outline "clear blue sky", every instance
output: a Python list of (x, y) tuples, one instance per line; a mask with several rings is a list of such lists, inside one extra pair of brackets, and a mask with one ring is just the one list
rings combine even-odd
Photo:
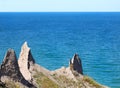
[(0, 0), (0, 12), (92, 12), (90, 11), (95, 12), (107, 12), (105, 11), (109, 12), (113, 12), (111, 11), (117, 12), (115, 11), (120, 12), (120, 0)]

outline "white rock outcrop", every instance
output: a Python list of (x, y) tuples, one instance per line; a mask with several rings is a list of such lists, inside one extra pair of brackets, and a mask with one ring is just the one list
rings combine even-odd
[(32, 79), (31, 71), (32, 67), (33, 66), (35, 62), (32, 56), (30, 49), (27, 44), (27, 42), (25, 42), (21, 48), (21, 51), (19, 57), (18, 62), (20, 70), (20, 71), (26, 80), (31, 81)]
[(63, 67), (54, 71), (50, 72), (53, 74), (56, 74), (65, 76), (65, 77), (75, 80), (73, 81), (78, 81), (76, 80), (76, 76), (80, 78), (81, 80), (83, 77), (83, 73), (81, 60), (78, 55), (79, 54), (75, 54), (71, 60), (70, 58), (69, 67), (65, 68), (67, 67)]
[(53, 74), (62, 75), (75, 81), (76, 81), (76, 79), (71, 70), (70, 71), (70, 67), (65, 68), (67, 67), (62, 67), (59, 69), (55, 69), (57, 70), (50, 72)]

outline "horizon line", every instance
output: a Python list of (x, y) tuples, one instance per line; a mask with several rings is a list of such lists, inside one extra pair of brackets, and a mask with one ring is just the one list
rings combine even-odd
[(16, 13), (14, 12), (19, 13), (119, 13), (120, 11), (0, 11), (0, 13)]

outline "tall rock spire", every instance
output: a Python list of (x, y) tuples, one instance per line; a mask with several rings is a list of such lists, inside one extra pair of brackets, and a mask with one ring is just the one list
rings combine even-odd
[(80, 59), (78, 55), (79, 54), (75, 54), (71, 60), (70, 61), (70, 69), (75, 71), (81, 74), (83, 74), (82, 64)]
[(34, 86), (24, 79), (24, 78), (20, 71), (18, 64), (16, 55), (14, 50), (13, 49), (9, 49), (6, 54), (2, 63), (0, 67), (0, 77), (2, 82), (2, 76), (5, 81), (4, 76), (10, 77), (12, 80), (19, 82), (28, 87), (34, 88)]
[(32, 77), (31, 79), (31, 72), (30, 71), (35, 62), (32, 56), (30, 49), (27, 44), (27, 42), (25, 42), (22, 47), (21, 50), (19, 57), (18, 62), (20, 69), (20, 70), (22, 74), (26, 80), (31, 81)]
[(19, 68), (16, 55), (13, 49), (9, 49), (7, 52), (1, 65), (1, 76), (9, 76), (15, 80), (17, 79), (21, 79), (22, 78)]

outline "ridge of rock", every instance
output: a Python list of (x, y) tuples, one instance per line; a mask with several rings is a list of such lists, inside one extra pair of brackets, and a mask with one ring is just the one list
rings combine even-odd
[(82, 65), (81, 61), (78, 55), (79, 54), (75, 54), (71, 60), (70, 58), (69, 67), (63, 67), (54, 71), (52, 71), (52, 75), (53, 74), (57, 73), (59, 75), (63, 75), (68, 78), (73, 79), (75, 82), (76, 80), (76, 76), (79, 76), (79, 78), (83, 78), (83, 74)]
[(21, 72), (23, 76), (26, 80), (31, 81), (32, 80), (31, 71), (33, 68), (32, 68), (35, 62), (35, 60), (34, 60), (32, 55), (31, 52), (30, 48), (28, 47), (27, 42), (26, 42), (22, 45), (21, 50), (18, 61), (19, 67)]
[[(9, 49), (6, 54), (4, 59), (0, 67), (0, 87), (9, 88), (17, 87), (24, 88), (78, 88), (76, 87), (85, 88), (109, 88), (103, 85), (98, 84), (100, 83), (93, 82), (95, 81), (87, 76), (83, 75), (82, 63), (80, 58), (79, 58), (78, 54), (75, 54), (72, 59), (70, 59), (69, 63), (69, 67), (63, 67), (59, 69), (52, 71), (48, 70), (45, 68), (35, 63), (35, 60), (34, 60), (29, 47), (28, 46), (26, 41), (21, 48), (21, 51), (19, 56), (19, 60), (17, 62), (17, 58), (14, 50), (13, 49)], [(14, 85), (11, 85), (12, 84)], [(10, 86), (7, 86), (8, 85)]]
[(81, 59), (80, 59), (78, 54), (75, 54), (71, 60), (70, 61), (69, 66), (70, 64), (70, 69), (73, 71), (75, 71), (81, 74), (83, 74), (83, 71), (82, 66)]

